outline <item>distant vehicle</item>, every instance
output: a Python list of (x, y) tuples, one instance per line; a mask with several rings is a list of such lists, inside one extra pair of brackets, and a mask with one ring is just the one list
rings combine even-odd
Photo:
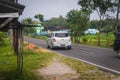
[(118, 57), (120, 57), (120, 32), (118, 32), (115, 34), (114, 47), (114, 51), (116, 51)]
[(99, 32), (97, 29), (88, 29), (83, 32), (86, 34), (95, 34)]
[(48, 35), (47, 41), (46, 41), (47, 43), (47, 47), (52, 49), (57, 48), (64, 48), (71, 49), (71, 39), (69, 33), (66, 31), (54, 31), (49, 34)]
[(42, 31), (40, 32), (36, 32), (36, 35), (39, 36), (46, 36), (47, 35), (47, 31)]

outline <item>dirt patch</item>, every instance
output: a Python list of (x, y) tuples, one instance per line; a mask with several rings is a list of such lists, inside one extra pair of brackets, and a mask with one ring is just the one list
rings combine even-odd
[(34, 52), (40, 53), (41, 52), (51, 52), (49, 50), (36, 46), (34, 46), (34, 49), (30, 49), (29, 46), (30, 45), (28, 45), (24, 47), (24, 49), (33, 51)]
[(44, 52), (51, 52), (43, 48), (39, 47), (38, 49), (34, 49), (34, 52), (39, 52), (37, 53)]
[(39, 74), (43, 76), (45, 79), (46, 80), (69, 80), (73, 79), (78, 78), (78, 77), (75, 70), (72, 70), (69, 66), (62, 64), (64, 63), (57, 62), (55, 62), (53, 63), (47, 67), (43, 68), (38, 70)]

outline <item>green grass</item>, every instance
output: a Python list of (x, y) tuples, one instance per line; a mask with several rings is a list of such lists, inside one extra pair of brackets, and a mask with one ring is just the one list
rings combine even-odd
[[(80, 44), (94, 46), (98, 46), (98, 35), (96, 34), (97, 35), (93, 35), (87, 34), (89, 35), (80, 36), (79, 39)], [(101, 34), (100, 39), (101, 37), (100, 43), (100, 47), (111, 48), (113, 47), (114, 37), (114, 35), (112, 34)], [(74, 39), (73, 37), (73, 42), (76, 43)]]
[[(38, 69), (44, 67), (42, 66), (47, 66), (47, 64), (51, 61), (52, 57), (56, 54), (48, 53), (50, 52), (46, 53), (37, 53), (30, 51), (25, 51), (24, 54), (24, 68), (26, 69), (31, 69), (29, 70), (34, 69)], [(47, 62), (47, 63), (46, 64), (46, 62)], [(30, 68), (28, 68), (28, 67), (29, 67)]]
[(15, 75), (16, 71), (16, 55), (14, 55), (13, 51), (10, 47), (10, 45), (5, 45), (7, 46), (2, 47), (4, 46), (1, 47), (0, 45), (0, 74), (6, 78), (6, 80), (13, 80), (8, 77), (16, 76), (11, 73), (14, 73)]
[[(47, 65), (51, 60), (52, 56), (54, 56), (54, 54), (50, 53), (36, 53), (32, 51), (28, 50), (25, 50), (24, 53), (24, 61), (23, 59), (24, 64), (23, 67), (24, 65), (23, 72), (23, 79), (26, 80), (37, 80), (37, 76), (38, 77), (34, 71), (35, 70), (41, 68), (45, 66), (47, 66)], [(17, 66), (17, 57), (14, 53), (12, 48), (10, 48), (10, 44), (7, 44), (7, 45), (3, 47), (4, 46), (0, 46), (0, 77), (4, 77), (5, 79), (6, 80), (20, 80), (18, 79), (17, 78), (17, 74), (16, 76), (17, 70), (16, 72)], [(39, 79), (43, 80), (42, 77)], [(9, 42), (7, 41), (6, 41), (7, 43)]]
[[(24, 61), (23, 76), (24, 80), (37, 80), (37, 77), (33, 71), (41, 68), (45, 66), (47, 66), (47, 65), (51, 60), (51, 59), (54, 54), (50, 53), (38, 53), (40, 54), (30, 51), (24, 51), (24, 59), (23, 63)], [(17, 80), (16, 75), (17, 63), (16, 65), (17, 61), (16, 61), (17, 59), (15, 53), (14, 55), (12, 50), (7, 51), (6, 52), (4, 48), (0, 49), (3, 51), (1, 52), (0, 50), (1, 55), (0, 53), (0, 73), (4, 78), (5, 76), (6, 80)], [(6, 48), (7, 50), (9, 49), (7, 48)]]

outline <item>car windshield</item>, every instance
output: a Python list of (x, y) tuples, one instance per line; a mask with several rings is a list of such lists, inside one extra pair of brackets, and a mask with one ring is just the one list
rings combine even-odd
[(68, 37), (70, 35), (67, 33), (57, 33), (56, 32), (55, 37)]

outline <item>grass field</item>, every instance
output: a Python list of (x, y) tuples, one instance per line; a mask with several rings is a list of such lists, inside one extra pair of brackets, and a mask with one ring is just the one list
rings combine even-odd
[[(49, 52), (43, 53), (45, 52), (40, 52), (40, 53), (29, 50), (25, 50), (24, 53), (24, 59), (23, 63), (24, 61), (23, 76), (24, 80), (37, 80), (37, 78), (34, 73), (33, 71), (37, 69), (41, 68), (47, 65), (48, 62), (49, 64), (50, 60), (54, 54), (48, 53)], [(16, 72), (17, 66), (17, 60), (16, 62), (17, 58), (15, 54), (14, 55), (13, 49), (10, 48), (10, 45), (5, 45), (7, 46), (2, 47), (4, 46), (1, 47), (0, 45), (0, 76), (5, 78), (5, 80), (17, 80), (16, 78), (17, 76), (16, 77), (17, 70)]]
[[(81, 36), (79, 39), (80, 44), (88, 45), (93, 46), (98, 46), (98, 35), (96, 34), (97, 35), (92, 35), (88, 34), (88, 35)], [(114, 35), (112, 34), (101, 34), (100, 39), (101, 39), (100, 42), (100, 47), (104, 47), (111, 48), (113, 46), (114, 40)], [(74, 38), (73, 41), (74, 43)]]

